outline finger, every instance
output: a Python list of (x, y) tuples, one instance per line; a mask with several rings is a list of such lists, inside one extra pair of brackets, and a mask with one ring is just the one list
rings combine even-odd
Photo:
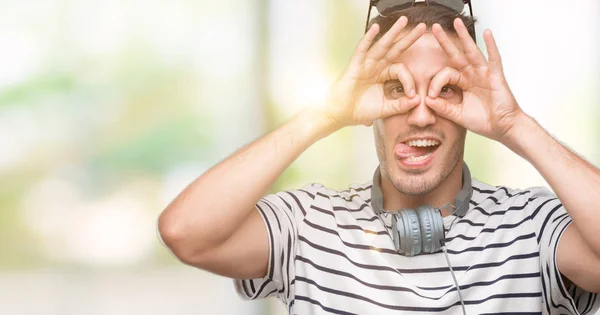
[(419, 95), (417, 95), (413, 98), (400, 98), (395, 100), (387, 101), (384, 105), (384, 109), (382, 114), (382, 118), (384, 118), (395, 115), (407, 113), (412, 109), (421, 103), (421, 99)]
[(449, 57), (451, 61), (456, 68), (461, 70), (468, 66), (469, 64), (463, 52), (460, 51), (452, 41), (448, 35), (438, 23), (435, 23), (432, 27), (432, 32), (442, 48), (446, 53)]
[(362, 64), (374, 40), (378, 33), (379, 33), (380, 27), (378, 24), (373, 24), (367, 32), (362, 38), (356, 48), (351, 59), (351, 63)]
[(398, 19), (386, 34), (383, 35), (376, 44), (372, 47), (368, 53), (368, 58), (379, 59), (383, 57), (389, 49), (399, 35), (404, 29), (408, 23), (408, 19), (404, 16), (403, 16)]
[(483, 66), (487, 63), (485, 58), (483, 54), (474, 41), (464, 23), (461, 18), (456, 18), (454, 22), (454, 26), (457, 33), (465, 50), (465, 54), (470, 62), (474, 65), (479, 66)]
[(405, 65), (400, 63), (396, 63), (391, 65), (388, 69), (388, 74), (385, 76), (387, 77), (385, 81), (390, 80), (399, 80), (402, 84), (406, 96), (412, 98), (416, 95), (416, 91), (414, 79), (411, 72)]
[(455, 69), (450, 67), (446, 67), (437, 73), (431, 81), (429, 90), (427, 95), (431, 98), (437, 98), (439, 95), (443, 87), (447, 85), (453, 85), (465, 90), (469, 88), (468, 82), (464, 77), (459, 71)]
[(408, 35), (403, 37), (394, 43), (392, 47), (388, 51), (385, 56), (388, 61), (392, 61), (394, 60), (416, 42), (426, 31), (427, 28), (425, 23), (421, 23), (414, 28), (414, 29), (410, 31)]
[(435, 98), (425, 97), (425, 104), (438, 114), (440, 116), (454, 122), (459, 125), (463, 126), (461, 119), (462, 115), (461, 114), (461, 110), (462, 108), (460, 104), (450, 104), (447, 100), (440, 98)]
[(503, 72), (503, 68), (502, 63), (501, 56), (495, 40), (491, 31), (492, 30), (486, 30), (484, 33), (484, 39), (486, 46), (488, 54), (488, 64), (491, 70), (501, 73)]

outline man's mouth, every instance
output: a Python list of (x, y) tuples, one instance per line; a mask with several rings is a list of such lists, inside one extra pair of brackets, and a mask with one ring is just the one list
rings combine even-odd
[(399, 159), (402, 164), (409, 167), (424, 167), (430, 163), (434, 154), (437, 149), (441, 144), (439, 140), (427, 138), (422, 138), (420, 139), (413, 139), (396, 144), (394, 148), (394, 153), (397, 159)]

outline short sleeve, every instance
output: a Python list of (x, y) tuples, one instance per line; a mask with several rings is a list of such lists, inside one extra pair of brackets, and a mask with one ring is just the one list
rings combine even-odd
[(298, 236), (298, 225), (304, 218), (315, 197), (319, 185), (311, 185), (298, 190), (281, 192), (263, 197), (256, 205), (256, 209), (262, 217), (267, 229), (270, 249), (267, 274), (264, 278), (254, 279), (242, 279), (234, 280), (236, 290), (241, 299), (252, 300), (270, 297), (277, 297), (285, 303), (293, 296), (291, 284), (295, 276), (294, 262)]
[(544, 314), (594, 314), (600, 306), (600, 300), (597, 294), (588, 292), (574, 285), (567, 288), (564, 284), (556, 262), (556, 256), (559, 242), (564, 232), (572, 221), (559, 199), (545, 188), (534, 188), (530, 197), (533, 202), (531, 217), (533, 221), (540, 253), (542, 284), (542, 292), (544, 304)]

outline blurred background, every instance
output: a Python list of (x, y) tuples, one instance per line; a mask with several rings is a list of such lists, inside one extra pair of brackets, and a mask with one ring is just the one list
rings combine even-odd
[[(344, 68), (363, 31), (368, 0), (163, 0), (0, 0), (0, 314), (285, 314), (280, 301), (243, 302), (235, 295), (232, 281), (181, 265), (159, 242), (155, 229), (157, 214), (193, 179), (238, 148), (280, 125), (304, 107), (319, 101)], [(600, 163), (600, 2), (596, 0), (515, 0), (493, 1), (473, 0), (479, 38), (486, 27), (493, 30), (502, 53), (508, 80), (522, 108), (536, 119), (556, 137), (598, 167)], [(369, 181), (377, 164), (371, 129), (358, 127), (343, 130), (309, 148), (285, 173), (272, 191), (297, 188), (313, 181), (342, 190), (351, 183)], [(466, 157), (474, 177), (495, 185), (522, 187), (548, 185), (529, 164), (499, 144), (469, 134)]]

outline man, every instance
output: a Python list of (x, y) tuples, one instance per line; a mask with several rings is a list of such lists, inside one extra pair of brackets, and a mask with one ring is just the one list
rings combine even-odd
[[(327, 103), (323, 107), (304, 110), (278, 129), (243, 148), (199, 177), (168, 206), (159, 219), (159, 231), (165, 243), (182, 262), (235, 280), (236, 291), (247, 300), (275, 296), (286, 304), (290, 314), (389, 314), (394, 313), (515, 314), (593, 314), (600, 305), (600, 249), (598, 205), (600, 201), (600, 171), (565, 148), (520, 109), (504, 77), (500, 55), (490, 30), (483, 32), (488, 54), (487, 60), (473, 42), (472, 19), (457, 13), (449, 3), (429, 1), (429, 5), (394, 8), (375, 19), (358, 45), (344, 74), (332, 89)], [(278, 177), (308, 146), (344, 127), (356, 125), (373, 125), (380, 165), (371, 181), (340, 192), (315, 184), (296, 190), (264, 196)], [(523, 190), (489, 186), (472, 178), (462, 160), (467, 129), (502, 143), (534, 165), (558, 196), (540, 187)]]

